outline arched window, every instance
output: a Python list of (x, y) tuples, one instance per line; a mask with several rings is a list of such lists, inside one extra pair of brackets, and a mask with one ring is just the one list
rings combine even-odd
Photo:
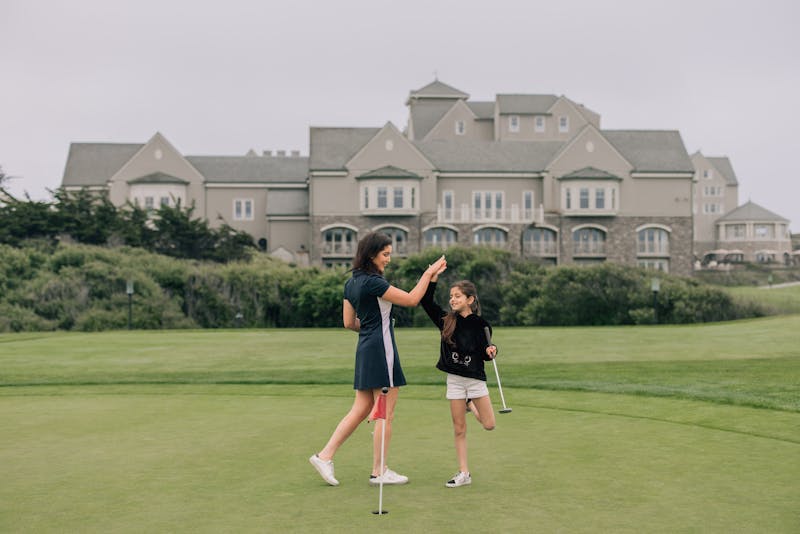
[(328, 256), (346, 256), (351, 257), (355, 255), (355, 251), (357, 240), (357, 235), (355, 230), (344, 227), (335, 227), (327, 229), (323, 233), (323, 241), (322, 254)]
[(474, 232), (474, 243), (477, 245), (484, 245), (501, 248), (506, 246), (507, 240), (507, 232), (501, 228), (493, 227), (485, 227), (479, 229)]
[(580, 256), (580, 255), (589, 256), (604, 256), (606, 253), (605, 249), (606, 233), (601, 229), (590, 227), (585, 227), (577, 229), (573, 233), (573, 255)]
[(392, 238), (392, 249), (393, 253), (403, 255), (408, 253), (408, 232), (402, 229), (395, 227), (385, 227), (378, 230), (378, 231), (387, 235)]
[(638, 240), (637, 253), (641, 255), (669, 255), (669, 232), (664, 229), (656, 227), (648, 227), (638, 231)]
[(436, 246), (438, 247), (445, 248), (457, 244), (457, 234), (455, 230), (444, 227), (434, 227), (424, 231), (423, 234), (424, 243), (426, 247)]
[(533, 227), (528, 227), (523, 234), (523, 250), (525, 255), (532, 256), (553, 256), (557, 255), (558, 248), (557, 241), (557, 235), (555, 231), (549, 228)]

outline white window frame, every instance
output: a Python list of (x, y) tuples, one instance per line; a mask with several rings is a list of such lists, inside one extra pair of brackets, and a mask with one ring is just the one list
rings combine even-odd
[(524, 252), (530, 255), (537, 256), (558, 256), (558, 235), (555, 229), (541, 226), (526, 229), (523, 233), (523, 244)]
[(455, 134), (461, 136), (465, 135), (466, 131), (466, 127), (465, 122), (464, 120), (456, 120), (455, 123)]
[[(587, 225), (589, 226), (580, 226), (573, 229), (571, 233), (571, 237), (573, 250), (573, 256), (606, 256), (606, 244), (608, 240), (608, 230), (597, 226)], [(601, 235), (604, 239), (591, 239), (597, 235)], [(581, 239), (575, 239), (577, 234)], [(589, 236), (585, 240), (583, 236)]]
[[(508, 242), (508, 230), (497, 226), (481, 226), (473, 230), (473, 243), (476, 245), (483, 245), (500, 248), (506, 246)], [(481, 237), (487, 235), (491, 236), (489, 240), (482, 240)], [(502, 236), (501, 240), (494, 239), (498, 236)]]
[(442, 190), (442, 215), (444, 220), (454, 220), (455, 216), (455, 209), (454, 190)]
[(726, 224), (724, 227), (724, 232), (725, 240), (742, 240), (746, 239), (747, 233), (747, 225), (744, 223), (735, 223), (731, 224)]
[(501, 190), (475, 190), (472, 195), (472, 212), (474, 220), (503, 220), (505, 213), (505, 192)]
[(544, 133), (546, 130), (546, 120), (545, 116), (541, 115), (534, 116), (534, 131), (537, 133)]
[[(409, 212), (416, 209), (417, 193), (418, 184), (413, 184), (408, 182), (394, 181), (387, 181), (378, 183), (372, 182), (368, 185), (362, 184), (359, 199), (360, 205), (362, 210), (374, 213), (377, 212), (395, 213), (400, 212)], [(398, 199), (401, 205), (397, 206)]]
[(530, 190), (522, 191), (522, 208), (523, 216), (524, 220), (532, 220), (535, 214), (534, 191)]
[(775, 240), (775, 231), (774, 224), (770, 223), (753, 223), (753, 235), (754, 239), (759, 240)]
[[(599, 211), (603, 211), (606, 209), (605, 204), (605, 195), (606, 189), (602, 187), (595, 187), (594, 190), (594, 209)], [(599, 205), (602, 200), (603, 205), (601, 206)]]
[(425, 247), (429, 247), (436, 246), (445, 249), (458, 243), (458, 233), (455, 229), (448, 226), (443, 226), (433, 226), (423, 230), (423, 242)]
[(235, 198), (233, 201), (233, 220), (240, 221), (250, 221), (254, 220), (254, 202), (252, 198)]
[(559, 117), (558, 123), (558, 127), (559, 133), (568, 133), (569, 131), (569, 117), (565, 115)]
[(392, 189), (392, 209), (403, 209), (405, 204), (404, 195), (404, 188), (401, 186), (394, 186)]
[(661, 226), (650, 225), (638, 228), (636, 232), (637, 252), (637, 256), (658, 256), (665, 257), (670, 255), (670, 240), (671, 234), (669, 229)]
[(520, 131), (520, 115), (509, 115), (508, 120), (508, 124), (509, 132), (516, 133)]
[(383, 185), (377, 187), (376, 194), (377, 195), (376, 202), (376, 209), (388, 209), (388, 186)]
[(333, 226), (321, 229), (322, 249), (323, 256), (354, 256), (357, 244), (357, 230), (348, 226), (339, 225)]
[(583, 210), (589, 210), (591, 207), (591, 187), (579, 187), (579, 198), (578, 209)]

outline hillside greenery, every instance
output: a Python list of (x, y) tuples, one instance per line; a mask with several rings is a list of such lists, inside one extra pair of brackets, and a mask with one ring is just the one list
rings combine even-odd
[[(341, 327), (342, 288), (350, 274), (344, 268), (328, 269), (298, 267), (258, 252), (247, 259), (225, 263), (174, 258), (139, 248), (27, 241), (21, 246), (0, 245), (0, 332), (63, 330), (96, 331), (127, 328), (129, 301), (126, 291), (128, 280), (133, 282), (134, 292), (130, 300), (132, 328), (138, 329), (265, 327)], [(437, 300), (446, 308), (449, 283), (466, 278), (477, 283), (484, 317), (492, 324), (507, 326), (621, 325), (663, 323), (679, 324), (729, 320), (763, 315), (767, 313), (755, 300), (735, 300), (728, 291), (687, 278), (658, 273), (662, 285), (655, 305), (650, 285), (653, 272), (612, 264), (583, 267), (546, 267), (517, 258), (508, 252), (480, 247), (447, 249), (448, 267), (437, 287)], [(423, 269), (444, 251), (432, 248), (414, 256), (394, 259), (385, 273), (391, 284), (411, 290)], [(397, 326), (422, 326), (429, 321), (421, 308), (394, 308)]]

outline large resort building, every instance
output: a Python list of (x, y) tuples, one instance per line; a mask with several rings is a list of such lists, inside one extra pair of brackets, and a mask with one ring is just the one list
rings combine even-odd
[(145, 144), (72, 143), (62, 183), (63, 188), (106, 190), (114, 204), (135, 203), (149, 209), (165, 204), (195, 205), (195, 213), (215, 225), (223, 221), (252, 235), (259, 248), (292, 262), (317, 265), (350, 264), (359, 236), (378, 229), (393, 237), (395, 255), (413, 254), (429, 246), (480, 245), (503, 248), (529, 260), (553, 264), (586, 264), (608, 261), (689, 275), (695, 268), (728, 261), (785, 261), (792, 256), (788, 221), (752, 203), (738, 207), (738, 182), (728, 158), (688, 154), (678, 130), (602, 130), (599, 114), (561, 95), (497, 94), (494, 101), (472, 101), (467, 94), (437, 80), (408, 95), (408, 123), (402, 131), (391, 122), (376, 128), (310, 128), (309, 155), (249, 151), (245, 156), (184, 156), (158, 132)]

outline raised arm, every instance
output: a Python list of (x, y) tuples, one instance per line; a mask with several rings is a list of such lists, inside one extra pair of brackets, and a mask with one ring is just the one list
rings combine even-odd
[(425, 293), (429, 283), (433, 276), (437, 276), (446, 269), (446, 261), (444, 256), (442, 256), (428, 267), (421, 277), (416, 285), (411, 291), (407, 292), (394, 286), (390, 286), (382, 296), (382, 298), (394, 304), (406, 307), (412, 307), (417, 305)]

